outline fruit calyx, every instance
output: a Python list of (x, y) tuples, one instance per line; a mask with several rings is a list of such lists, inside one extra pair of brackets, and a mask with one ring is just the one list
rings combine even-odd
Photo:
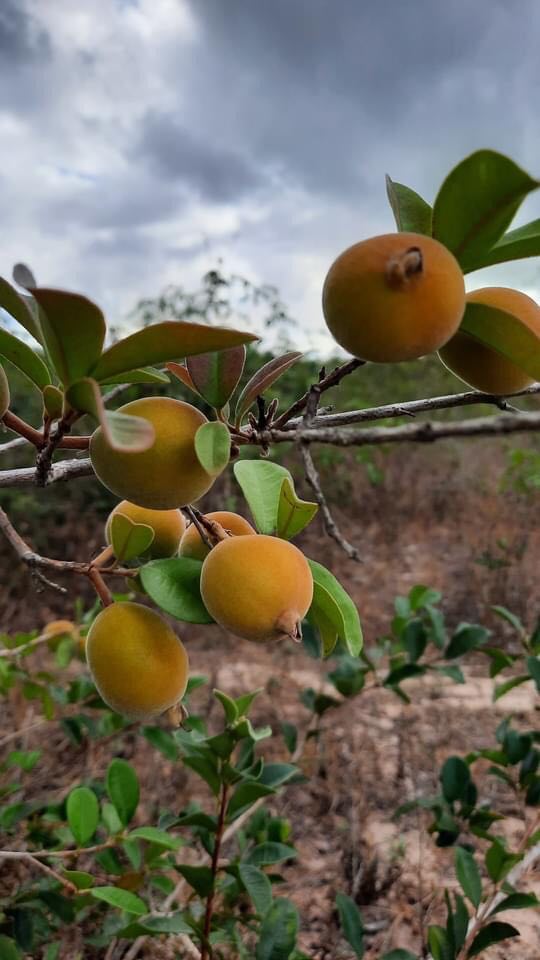
[(296, 643), (302, 642), (302, 633), (301, 622), (296, 612), (287, 612), (280, 615), (275, 625), (276, 633), (279, 639), (283, 639), (287, 638)]
[(388, 262), (386, 268), (386, 279), (389, 286), (397, 289), (405, 287), (412, 278), (423, 272), (423, 257), (421, 248), (413, 246), (397, 256), (391, 258)]

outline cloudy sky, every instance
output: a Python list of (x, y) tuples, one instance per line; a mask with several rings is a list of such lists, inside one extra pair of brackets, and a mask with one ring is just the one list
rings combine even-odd
[[(489, 147), (506, 152), (533, 174), (539, 174), (540, 6), (537, 0), (309, 0), (7, 0), (0, 0), (0, 191), (2, 234), (0, 272), (8, 276), (14, 262), (24, 260), (32, 266), (41, 284), (80, 290), (93, 297), (117, 323), (142, 296), (156, 295), (169, 282), (194, 288), (201, 275), (222, 257), (225, 269), (276, 285), (299, 325), (296, 337), (303, 347), (324, 351), (328, 346), (320, 308), (321, 285), (331, 260), (350, 243), (394, 228), (384, 191), (384, 172), (410, 185), (431, 200), (449, 167), (476, 148)], [(512, 283), (540, 297), (540, 270), (533, 261), (489, 273), (489, 282)], [(540, 201), (529, 199), (518, 222), (540, 216)], [(472, 285), (482, 285), (488, 274), (473, 276)]]

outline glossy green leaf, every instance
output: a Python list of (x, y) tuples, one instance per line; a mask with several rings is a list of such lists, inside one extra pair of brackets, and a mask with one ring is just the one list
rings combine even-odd
[(227, 722), (229, 723), (233, 723), (238, 719), (240, 715), (237, 702), (230, 697), (224, 692), (214, 688), (213, 693), (215, 698), (219, 701), (223, 708)]
[(29, 302), (29, 298), (25, 296), (21, 296), (5, 279), (0, 277), (0, 306), (22, 325), (25, 330), (32, 335), (37, 342), (41, 344), (43, 339), (38, 317), (37, 310), (33, 311)]
[(529, 193), (538, 187), (538, 181), (532, 178), (507, 157), (492, 150), (479, 150), (466, 158), (453, 169), (443, 183), (436, 198), (433, 211), (433, 236), (451, 250), (465, 270), (498, 241), (512, 220), (522, 202)]
[(330, 621), (338, 636), (342, 640), (351, 656), (358, 656), (363, 647), (363, 640), (361, 626), (358, 611), (352, 600), (338, 581), (324, 566), (312, 560), (308, 560), (312, 572), (314, 583), (314, 591), (312, 604), (308, 613), (308, 620), (316, 626), (320, 616)]
[(247, 781), (242, 783), (236, 788), (229, 801), (227, 808), (227, 818), (228, 822), (232, 821), (252, 805), (258, 799), (275, 793), (274, 789), (258, 782), (254, 781)]
[(184, 920), (180, 911), (167, 916), (153, 915), (142, 917), (136, 922), (141, 929), (141, 931), (155, 935), (164, 934), (193, 934), (193, 928)]
[(540, 694), (540, 658), (536, 657), (528, 657), (526, 660), (526, 664), (530, 674), (534, 681), (537, 689)]
[(468, 764), (460, 757), (454, 756), (448, 758), (445, 762), (442, 769), (440, 778), (444, 797), (450, 803), (458, 800), (462, 800), (466, 799), (471, 779), (470, 770)]
[(179, 864), (176, 868), (185, 879), (190, 886), (197, 892), (200, 897), (205, 898), (213, 890), (214, 881), (211, 869), (206, 866), (194, 866), (187, 864)]
[(101, 380), (100, 383), (104, 386), (109, 385), (133, 383), (166, 384), (170, 382), (170, 378), (166, 374), (154, 367), (141, 367), (112, 377), (106, 380)]
[(151, 423), (144, 418), (127, 415), (119, 412), (106, 410), (98, 382), (91, 378), (83, 378), (70, 386), (66, 392), (67, 401), (73, 409), (90, 414), (101, 426), (107, 443), (116, 450), (123, 451), (140, 452), (149, 448), (155, 440), (155, 432)]
[(276, 898), (266, 915), (260, 928), (259, 941), (256, 949), (255, 960), (289, 960), (295, 948), (299, 926), (299, 918), (297, 909), (292, 902), (284, 898)]
[(201, 354), (187, 358), (186, 367), (192, 383), (199, 394), (215, 409), (222, 409), (229, 400), (235, 390), (244, 369), (246, 350), (245, 346), (241, 345), (217, 352)]
[(14, 940), (3, 935), (0, 935), (0, 960), (22, 960), (22, 956)]
[(295, 776), (299, 773), (299, 769), (296, 765), (282, 762), (276, 762), (274, 763), (265, 763), (259, 781), (268, 786), (277, 787), (285, 783)]
[(86, 872), (77, 870), (68, 870), (66, 869), (62, 871), (64, 877), (79, 890), (86, 890), (92, 887), (95, 882), (95, 878), (90, 874)]
[(513, 315), (483, 304), (467, 303), (460, 329), (460, 333), (465, 333), (506, 357), (536, 380), (540, 380), (540, 337)]
[(236, 424), (240, 424), (244, 415), (255, 401), (257, 396), (261, 395), (296, 362), (302, 357), (302, 353), (296, 352), (291, 352), (279, 357), (275, 357), (258, 370), (250, 379), (243, 389), (237, 403), (235, 415)]
[(292, 477), (288, 470), (278, 464), (263, 460), (239, 460), (234, 465), (233, 470), (252, 514), (259, 533), (268, 535), (276, 532), (283, 479), (288, 478), (292, 484)]
[(317, 503), (302, 500), (297, 496), (292, 480), (288, 477), (283, 477), (278, 505), (277, 528), (277, 536), (289, 541), (309, 524), (316, 514), (319, 508)]
[(108, 533), (115, 556), (118, 562), (124, 563), (142, 555), (147, 551), (154, 539), (154, 531), (149, 525), (136, 523), (120, 512), (115, 512), (111, 519)]
[(129, 832), (129, 839), (140, 839), (159, 846), (172, 850), (176, 850), (184, 844), (181, 838), (170, 835), (164, 830), (150, 826), (145, 827), (139, 827)]
[(279, 862), (297, 857), (297, 853), (294, 848), (285, 844), (275, 841), (266, 841), (252, 848), (245, 857), (245, 862), (257, 866), (266, 866), (275, 864)]
[(114, 907), (129, 913), (141, 916), (148, 913), (148, 907), (141, 898), (130, 892), (114, 886), (105, 886), (101, 887), (95, 887), (88, 891), (89, 895)]
[(257, 867), (248, 863), (240, 863), (239, 868), (239, 872), (240, 878), (255, 907), (256, 913), (263, 917), (266, 914), (272, 903), (272, 888), (271, 883), (266, 874)]
[(540, 907), (540, 901), (534, 893), (517, 892), (507, 896), (499, 902), (490, 915), (492, 915), (509, 910), (526, 909)]
[(451, 659), (459, 657), (471, 650), (477, 648), (489, 638), (490, 631), (478, 625), (463, 623), (457, 627), (452, 636), (444, 655), (446, 659)]
[(467, 267), (465, 272), (470, 272), (500, 263), (513, 261), (526, 258), (540, 256), (540, 219), (539, 219), (511, 231), (505, 232), (493, 246), (479, 253), (474, 257), (467, 261)]
[(220, 780), (215, 762), (204, 756), (187, 756), (183, 758), (183, 764), (195, 771), (207, 784), (215, 795), (218, 796), (220, 789)]
[(504, 696), (514, 688), (526, 682), (530, 681), (531, 677), (528, 673), (523, 675), (515, 676), (504, 682), (495, 686), (493, 697), (494, 702), (495, 702)]
[(67, 386), (89, 374), (101, 355), (106, 331), (105, 319), (100, 309), (84, 296), (60, 290), (53, 290), (39, 287), (31, 289), (32, 294), (41, 308), (41, 327), (45, 343), (56, 371), (63, 384)]
[(100, 381), (136, 368), (181, 359), (191, 355), (221, 350), (247, 343), (259, 339), (255, 335), (230, 329), (192, 323), (175, 321), (166, 321), (150, 325), (114, 344), (106, 350), (92, 372), (95, 379)]
[(40, 391), (51, 382), (50, 374), (43, 360), (25, 343), (4, 329), (0, 329), (0, 356), (8, 360), (22, 372)]
[(211, 421), (201, 425), (196, 432), (194, 442), (197, 458), (207, 473), (216, 478), (225, 468), (230, 458), (231, 439), (229, 431), (225, 424), (219, 421)]
[(473, 855), (462, 847), (458, 846), (455, 851), (455, 867), (458, 880), (466, 896), (477, 909), (479, 907), (482, 891), (482, 885), (479, 870)]
[(356, 957), (360, 960), (364, 955), (363, 921), (360, 912), (354, 900), (350, 897), (340, 892), (336, 896), (336, 905), (339, 915), (341, 928), (343, 935), (351, 947)]
[(43, 388), (43, 405), (48, 417), (52, 419), (60, 419), (63, 413), (64, 395), (60, 389), (53, 385), (50, 384)]
[(478, 955), (492, 945), (507, 939), (519, 936), (520, 934), (518, 930), (510, 924), (496, 921), (482, 928), (473, 941), (467, 955), (468, 960)]
[(94, 834), (99, 822), (99, 807), (97, 798), (94, 792), (86, 787), (78, 787), (71, 791), (67, 799), (66, 809), (68, 824), (78, 845), (83, 846)]
[(120, 818), (121, 823), (126, 826), (132, 818), (137, 808), (139, 800), (139, 785), (137, 776), (132, 766), (124, 760), (116, 758), (110, 764), (107, 771), (106, 780), (107, 793)]
[(446, 930), (442, 927), (438, 925), (433, 925), (428, 928), (428, 942), (431, 953), (434, 960), (453, 960), (454, 954)]
[(431, 206), (418, 194), (410, 188), (400, 183), (392, 181), (390, 177), (386, 174), (386, 184), (387, 196), (394, 215), (398, 232), (413, 232), (430, 236), (432, 231), (432, 218), (433, 212)]
[(213, 619), (205, 608), (200, 591), (200, 576), (203, 562), (195, 559), (183, 557), (176, 557), (167, 559), (154, 560), (141, 567), (139, 574), (143, 587), (154, 602), (164, 611), (179, 620), (192, 623), (212, 623)]

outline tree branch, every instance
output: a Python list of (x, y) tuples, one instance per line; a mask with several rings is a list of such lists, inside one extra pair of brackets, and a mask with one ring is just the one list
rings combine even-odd
[[(354, 358), (336, 368), (329, 374), (321, 378), (318, 384), (319, 394), (339, 384), (343, 378), (351, 373), (359, 367), (365, 364), (365, 361), (359, 360)], [(311, 388), (305, 394), (296, 401), (274, 421), (273, 427), (278, 430), (283, 428), (286, 423), (306, 408), (309, 399)]]
[[(82, 458), (56, 462), (52, 465), (46, 485), (56, 482), (69, 480), (94, 474), (90, 458)], [(25, 486), (35, 486), (35, 467), (28, 468), (17, 468), (0, 472), (0, 487)]]

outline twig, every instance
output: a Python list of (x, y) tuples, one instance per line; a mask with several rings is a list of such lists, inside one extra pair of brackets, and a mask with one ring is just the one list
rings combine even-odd
[[(353, 359), (337, 367), (329, 374), (321, 379), (318, 384), (319, 392), (321, 393), (330, 388), (339, 384), (343, 378), (353, 372), (359, 367), (364, 365), (365, 361)], [(310, 394), (309, 390), (294, 403), (275, 420), (273, 425), (276, 430), (282, 429), (286, 423), (304, 410), (308, 402)]]
[(221, 788), (221, 793), (216, 831), (213, 848), (211, 868), (213, 881), (211, 890), (208, 895), (207, 899), (203, 932), (203, 940), (201, 954), (201, 960), (207, 960), (209, 947), (209, 940), (211, 929), (211, 925), (220, 852), (223, 835), (228, 795), (228, 784), (223, 782)]
[(28, 852), (4, 851), (0, 849), (0, 862), (2, 859), (11, 860), (20, 860), (31, 864), (37, 867), (42, 871), (53, 878), (68, 890), (70, 893), (75, 894), (78, 892), (77, 887), (64, 877), (46, 864), (37, 859), (35, 855)]
[(24, 437), (18, 437), (0, 445), (0, 456), (7, 452), (16, 448), (28, 445), (29, 441)]
[(225, 537), (216, 534), (214, 528), (217, 528), (224, 533), (223, 529), (220, 525), (208, 520), (201, 512), (192, 506), (188, 505), (181, 510), (195, 526), (204, 544), (211, 550), (215, 544)]
[[(42, 432), (36, 429), (14, 414), (10, 411), (7, 411), (2, 419), (5, 426), (10, 430), (18, 434), (20, 439), (16, 442), (18, 446), (22, 439), (30, 443), (40, 450), (48, 444), (49, 440)], [(55, 448), (58, 447), (64, 449), (88, 449), (90, 437), (86, 436), (77, 436), (73, 437), (65, 436), (63, 431), (62, 434), (55, 443)], [(71, 423), (75, 422), (75, 418), (71, 418)], [(11, 445), (15, 445), (15, 441), (10, 441)], [(0, 450), (8, 447), (7, 443)]]
[[(46, 485), (56, 482), (69, 480), (80, 477), (93, 475), (94, 472), (90, 458), (61, 461), (52, 465)], [(0, 487), (25, 486), (35, 486), (35, 467), (29, 468), (18, 468), (0, 472)]]

